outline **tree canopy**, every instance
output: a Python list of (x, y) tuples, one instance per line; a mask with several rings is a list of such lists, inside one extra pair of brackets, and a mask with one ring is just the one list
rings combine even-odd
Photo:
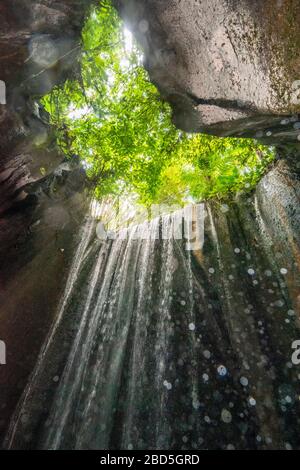
[(108, 0), (102, 0), (97, 8), (93, 8), (85, 24), (82, 34), (81, 79), (68, 81), (61, 87), (57, 87), (42, 100), (56, 131), (58, 145), (68, 157), (79, 156), (93, 185), (96, 197), (100, 199), (109, 195), (135, 194), (140, 202), (147, 206), (154, 204), (184, 204), (214, 197), (223, 198), (238, 191), (252, 189), (274, 157), (273, 150), (248, 139), (220, 138), (206, 135), (185, 133), (175, 128), (171, 121), (171, 108), (163, 101), (142, 65), (142, 53), (129, 32)]

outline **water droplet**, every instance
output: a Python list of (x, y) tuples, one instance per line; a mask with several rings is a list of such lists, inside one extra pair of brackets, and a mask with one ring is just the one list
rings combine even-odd
[(221, 366), (218, 366), (217, 371), (220, 376), (226, 376), (227, 372), (227, 368), (223, 365), (219, 365)]
[(166, 380), (163, 382), (164, 387), (168, 390), (171, 390), (172, 388), (172, 384), (170, 383)]
[(252, 406), (256, 406), (256, 400), (252, 397), (250, 397), (249, 400), (249, 404)]
[(209, 268), (208, 270), (210, 274), (214, 274), (215, 271), (214, 268), (210, 267), (212, 268)]
[(190, 323), (189, 326), (189, 330), (191, 331), (195, 331), (195, 324), (194, 323)]
[(226, 409), (223, 409), (221, 413), (221, 420), (225, 423), (227, 424), (231, 423), (232, 419), (232, 415), (230, 411)]
[(240, 382), (242, 386), (247, 387), (249, 382), (247, 378), (243, 376), (243, 377), (240, 378)]
[(252, 276), (255, 275), (255, 270), (251, 268), (249, 268), (247, 272), (248, 272), (248, 274)]
[(210, 359), (211, 355), (210, 351), (206, 350), (203, 352), (203, 354), (206, 359)]
[(289, 271), (285, 268), (281, 268), (280, 271), (280, 272), (282, 275), (286, 275), (288, 272)]
[(227, 450), (231, 451), (229, 450), (235, 450), (235, 446), (231, 444), (228, 444), (227, 446)]
[(148, 31), (149, 27), (149, 25), (148, 21), (143, 19), (139, 23), (139, 29), (142, 34), (144, 34)]
[(281, 125), (285, 125), (289, 124), (289, 119), (284, 119), (281, 121)]
[(59, 58), (59, 52), (55, 42), (45, 35), (36, 35), (30, 40), (29, 44), (29, 48), (30, 56), (31, 60), (37, 64), (42, 67), (53, 67), (57, 62)]

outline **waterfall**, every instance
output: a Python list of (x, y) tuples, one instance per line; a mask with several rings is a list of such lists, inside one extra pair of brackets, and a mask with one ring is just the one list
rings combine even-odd
[[(270, 257), (270, 242), (260, 228), (265, 215), (261, 212), (256, 224), (250, 216), (258, 210), (257, 199), (253, 208), (243, 212), (248, 231), (248, 240), (235, 225), (241, 223), (239, 214), (221, 212), (212, 204), (206, 204), (205, 217), (200, 220), (201, 210), (193, 210), (199, 227), (205, 222), (204, 246), (192, 245), (182, 235), (184, 231), (178, 221), (184, 220), (185, 211), (174, 213), (122, 230), (115, 239), (100, 240), (95, 237), (95, 223), (90, 217), (86, 221), (55, 322), (41, 353), (37, 365), (16, 412), (5, 445), (12, 448), (71, 449), (231, 449), (297, 447), (299, 438), (291, 432), (289, 423), (297, 420), (299, 409), (298, 370), (291, 365), (291, 344), (299, 335), (299, 322), (295, 313), (295, 299), (285, 283), (280, 265), (276, 268)], [(261, 236), (260, 244), (253, 241)]]

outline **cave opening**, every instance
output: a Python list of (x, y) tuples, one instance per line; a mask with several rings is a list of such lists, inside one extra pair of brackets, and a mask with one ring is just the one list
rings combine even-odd
[[(53, 138), (68, 162), (79, 160), (86, 172), (92, 195), (99, 201), (110, 205), (115, 217), (126, 223), (125, 208), (129, 211), (128, 221), (141, 221), (142, 207), (151, 214), (161, 207), (160, 213), (167, 213), (191, 204), (196, 204), (213, 198), (223, 204), (242, 194), (252, 191), (276, 158), (275, 148), (270, 145), (264, 145), (248, 138), (221, 137), (185, 132), (176, 128), (172, 121), (172, 112), (170, 106), (161, 96), (143, 66), (143, 52), (109, 0), (92, 8), (83, 27), (79, 77), (56, 87), (40, 101), (43, 111), (49, 113), (49, 121), (54, 130)], [(40, 62), (44, 59), (37, 54), (49, 54), (50, 46), (37, 51), (35, 60)], [(149, 26), (146, 21), (139, 23), (139, 29), (146, 33)], [(136, 207), (136, 217), (131, 213)], [(43, 139), (38, 140), (38, 145), (43, 143)], [(46, 170), (41, 166), (41, 175)], [(115, 215), (120, 210), (121, 216)]]

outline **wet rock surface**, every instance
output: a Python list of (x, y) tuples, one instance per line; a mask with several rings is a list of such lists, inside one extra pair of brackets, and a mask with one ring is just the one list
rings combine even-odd
[(87, 200), (84, 193), (85, 175), (76, 163), (70, 167), (64, 162), (64, 158), (55, 147), (52, 132), (38, 104), (39, 97), (76, 72), (81, 28), (86, 10), (91, 2), (75, 0), (60, 2), (48, 0), (41, 1), (3, 0), (0, 6), (1, 29), (0, 36), (0, 80), (6, 84), (5, 101), (1, 94), (0, 115), (0, 325), (0, 339), (7, 344), (7, 365), (0, 368), (0, 396), (1, 400), (0, 437), (6, 429), (12, 412), (27, 382), (46, 334), (53, 319), (72, 257), (76, 235), (87, 208)]
[(167, 100), (171, 102), (174, 112), (174, 123), (185, 130), (211, 132), (221, 136), (228, 132), (234, 136), (239, 130), (240, 126), (253, 128), (253, 122), (258, 118), (272, 119), (274, 115), (289, 115), (299, 112), (300, 107), (299, 92), (299, 33), (296, 26), (300, 20), (300, 7), (298, 1), (288, 0), (277, 1), (229, 0), (182, 0), (152, 1), (116, 0), (115, 3), (141, 43), (145, 53), (145, 64), (151, 78)]
[(174, 237), (178, 213), (150, 222), (151, 239), (146, 237), (146, 225), (130, 229), (127, 237), (114, 241), (93, 241), (91, 220), (83, 229), (79, 253), (75, 255), (77, 270), (72, 269), (63, 299), (63, 306), (12, 422), (5, 444), (8, 448), (75, 449), (285, 449), (299, 449), (299, 366), (292, 362), (293, 343), (300, 335), (299, 192), (299, 167), (294, 163), (280, 161), (259, 184), (255, 193), (227, 205), (214, 202), (205, 204), (204, 219), (195, 215), (195, 233), (204, 229), (204, 244), (190, 251), (186, 240)]

